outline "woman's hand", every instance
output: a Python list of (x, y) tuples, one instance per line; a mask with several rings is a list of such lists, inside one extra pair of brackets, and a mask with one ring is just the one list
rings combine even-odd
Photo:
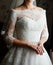
[(38, 45), (37, 50), (38, 48), (39, 54), (41, 54), (42, 55), (44, 51), (43, 49), (43, 45), (39, 44)]
[(42, 55), (44, 51), (43, 48), (44, 47), (40, 44), (36, 45), (34, 45), (26, 41), (22, 40), (14, 39), (14, 43), (20, 45), (28, 46), (32, 48), (32, 49), (36, 51), (37, 54), (41, 54)]
[(43, 49), (43, 45), (39, 44), (38, 45), (34, 45), (30, 46), (37, 52), (35, 53), (42, 55), (44, 51)]

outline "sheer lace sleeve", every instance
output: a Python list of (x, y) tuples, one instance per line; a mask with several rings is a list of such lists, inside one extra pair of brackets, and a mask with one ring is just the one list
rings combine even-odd
[(15, 12), (11, 10), (12, 11), (11, 14), (10, 19), (8, 25), (8, 29), (7, 34), (5, 38), (5, 39), (7, 43), (7, 45), (12, 45), (14, 37), (13, 38), (13, 34), (15, 27), (15, 25), (17, 18), (16, 12)]
[(44, 38), (46, 39), (46, 42), (49, 36), (49, 34), (47, 24), (46, 14), (46, 10), (44, 10), (42, 18), (43, 18), (44, 24), (43, 31), (42, 29), (41, 39)]

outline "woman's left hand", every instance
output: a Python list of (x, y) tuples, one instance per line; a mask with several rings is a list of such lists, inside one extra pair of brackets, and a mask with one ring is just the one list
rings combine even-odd
[(43, 45), (39, 44), (38, 45), (37, 50), (40, 52), (38, 52), (41, 56), (43, 54), (44, 50), (43, 49)]

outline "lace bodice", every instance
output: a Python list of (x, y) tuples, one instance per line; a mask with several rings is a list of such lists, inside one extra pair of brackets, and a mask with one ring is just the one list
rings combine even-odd
[(14, 42), (12, 40), (14, 39), (13, 34), (14, 31), (16, 31), (17, 40), (18, 39), (20, 39), (25, 40), (29, 42), (33, 42), (37, 43), (42, 39), (40, 38), (44, 37), (48, 38), (48, 32), (46, 19), (45, 12), (47, 11), (43, 10), (38, 11), (40, 10), (16, 10), (12, 9), (11, 20), (11, 24), (9, 28), (8, 34), (8, 38), (12, 41), (10, 42)]
[[(28, 17), (36, 21), (37, 22), (42, 16), (43, 11), (33, 10), (28, 9), (30, 10), (25, 9), (27, 10), (18, 10), (12, 9), (13, 12), (17, 14), (16, 15), (18, 18), (23, 17)], [(44, 9), (44, 11), (45, 11), (45, 10)], [(41, 15), (40, 16), (40, 14), (41, 14)]]

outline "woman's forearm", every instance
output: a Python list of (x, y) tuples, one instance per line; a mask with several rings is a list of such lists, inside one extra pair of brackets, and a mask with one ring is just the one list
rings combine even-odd
[(16, 37), (13, 41), (14, 44), (17, 45), (30, 47), (32, 49), (36, 51), (34, 52), (37, 52), (36, 49), (38, 45), (37, 45), (30, 44), (34, 42), (29, 42), (22, 40), (16, 39)]
[(21, 40), (14, 38), (13, 40), (13, 44), (18, 45), (30, 46), (32, 45), (28, 42), (23, 40)]
[(23, 40), (18, 39), (11, 36), (6, 36), (5, 38), (6, 42), (10, 42), (10, 45), (22, 46), (26, 46), (32, 48), (34, 50), (36, 50), (37, 46), (37, 45), (33, 44), (33, 42), (30, 42)]

